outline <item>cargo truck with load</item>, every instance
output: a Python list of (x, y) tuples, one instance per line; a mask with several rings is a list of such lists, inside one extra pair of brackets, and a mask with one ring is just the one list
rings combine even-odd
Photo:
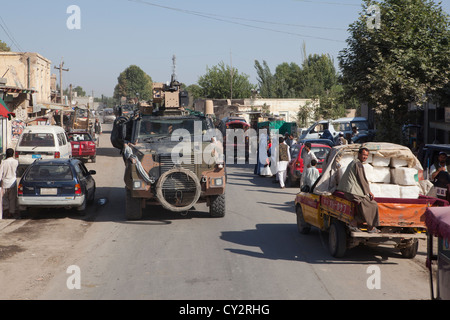
[[(331, 255), (335, 257), (343, 257), (347, 250), (361, 244), (368, 245), (393, 245), (406, 258), (413, 258), (417, 253), (419, 239), (426, 239), (425, 210), (431, 206), (449, 206), (447, 201), (426, 195), (430, 189), (429, 181), (423, 180), (422, 174), (423, 170), (421, 164), (408, 148), (390, 143), (375, 143), (353, 144), (333, 147), (328, 156), (321, 175), (314, 184), (311, 192), (300, 192), (296, 195), (295, 204), (298, 231), (302, 234), (308, 234), (312, 226), (329, 233), (328, 245)], [(337, 186), (348, 164), (356, 158), (361, 145), (369, 149), (369, 158), (364, 165), (365, 174), (370, 184), (370, 188), (378, 207), (379, 220), (378, 233), (371, 233), (362, 226), (356, 231), (351, 226), (356, 214), (356, 204), (346, 199), (343, 192), (337, 191)]]

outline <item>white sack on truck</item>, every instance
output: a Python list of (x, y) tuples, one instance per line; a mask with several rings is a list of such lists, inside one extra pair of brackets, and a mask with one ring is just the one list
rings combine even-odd
[(373, 166), (372, 173), (372, 178), (371, 182), (378, 183), (383, 183), (387, 184), (391, 183), (391, 174), (390, 169), (389, 167), (385, 167)]
[(373, 166), (371, 164), (367, 163), (363, 163), (363, 166), (367, 180), (370, 182), (372, 182), (373, 178)]
[[(389, 178), (390, 176), (390, 159), (393, 158), (406, 160), (407, 164), (409, 168), (414, 168), (418, 170), (424, 170), (418, 160), (414, 155), (409, 148), (396, 144), (381, 142), (368, 142), (370, 143), (358, 144), (351, 144), (333, 147), (327, 157), (326, 162), (323, 166), (322, 174), (317, 182), (316, 186), (313, 191), (314, 194), (321, 195), (330, 195), (335, 191), (339, 181), (339, 174), (338, 173), (341, 166), (340, 162), (343, 158), (345, 162), (349, 160), (349, 158), (356, 158), (359, 148), (363, 146), (368, 148), (373, 157), (378, 156), (385, 159), (389, 158), (389, 163), (386, 164), (386, 168), (389, 172)], [(396, 185), (398, 193), (399, 195), (399, 187)], [(385, 188), (386, 184), (381, 187)], [(394, 197), (391, 195), (387, 197)], [(372, 165), (374, 160), (372, 159)]]
[(418, 175), (418, 170), (414, 168), (401, 167), (397, 167), (399, 168), (391, 169), (392, 184), (393, 183), (404, 186), (414, 186), (417, 184), (415, 176)]
[(380, 195), (377, 197), (388, 198), (400, 198), (400, 186), (399, 186), (395, 184), (382, 184), (380, 187)]
[(401, 167), (405, 167), (409, 164), (408, 163), (405, 159), (391, 158), (390, 167), (394, 168)]
[(372, 165), (375, 167), (388, 167), (391, 161), (391, 158), (389, 158), (377, 155), (374, 155), (372, 161)]
[(400, 198), (404, 198), (415, 199), (419, 198), (419, 195), (421, 190), (419, 186), (415, 185), (413, 186), (400, 186)]

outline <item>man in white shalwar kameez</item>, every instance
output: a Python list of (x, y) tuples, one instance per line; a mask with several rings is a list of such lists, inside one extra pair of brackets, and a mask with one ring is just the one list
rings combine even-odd
[(259, 156), (260, 170), (259, 174), (262, 176), (272, 176), (272, 173), (270, 169), (270, 158), (269, 158), (267, 153), (268, 149), (267, 136), (264, 132), (260, 135), (259, 150)]

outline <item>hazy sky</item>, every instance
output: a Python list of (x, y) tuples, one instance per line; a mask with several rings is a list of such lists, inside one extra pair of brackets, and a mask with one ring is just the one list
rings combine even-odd
[[(348, 36), (347, 27), (358, 18), (362, 1), (358, 0), (239, 0), (216, 1), (212, 0), (89, 0), (18, 0), (10, 1), (2, 0), (0, 12), (0, 39), (8, 44), (13, 51), (36, 52), (51, 60), (53, 73), (59, 74), (53, 67), (59, 65), (62, 58), (69, 72), (63, 72), (63, 87), (79, 85), (90, 94), (112, 96), (120, 72), (132, 64), (138, 65), (157, 82), (169, 81), (172, 71), (172, 55), (177, 57), (176, 71), (178, 80), (188, 85), (197, 82), (198, 78), (206, 72), (206, 68), (216, 65), (222, 61), (226, 64), (232, 64), (239, 72), (249, 75), (252, 83), (257, 84), (254, 60), (266, 60), (273, 73), (277, 64), (294, 62), (300, 65), (303, 58), (302, 44), (305, 44), (307, 54), (329, 54), (336, 62), (339, 51), (345, 48)], [(74, 20), (76, 12), (67, 10), (72, 5), (76, 5), (80, 10), (79, 20)], [(442, 6), (446, 12), (450, 12), (450, 0), (442, 0)], [(77, 27), (75, 21), (80, 21), (80, 29), (68, 29), (67, 21), (70, 25)]]

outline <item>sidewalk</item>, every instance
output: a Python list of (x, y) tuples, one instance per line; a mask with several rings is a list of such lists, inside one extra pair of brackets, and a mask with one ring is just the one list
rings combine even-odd
[(1, 233), (3, 229), (4, 229), (13, 223), (19, 221), (23, 221), (23, 223), (26, 223), (26, 220), (16, 219), (0, 219), (0, 233)]

